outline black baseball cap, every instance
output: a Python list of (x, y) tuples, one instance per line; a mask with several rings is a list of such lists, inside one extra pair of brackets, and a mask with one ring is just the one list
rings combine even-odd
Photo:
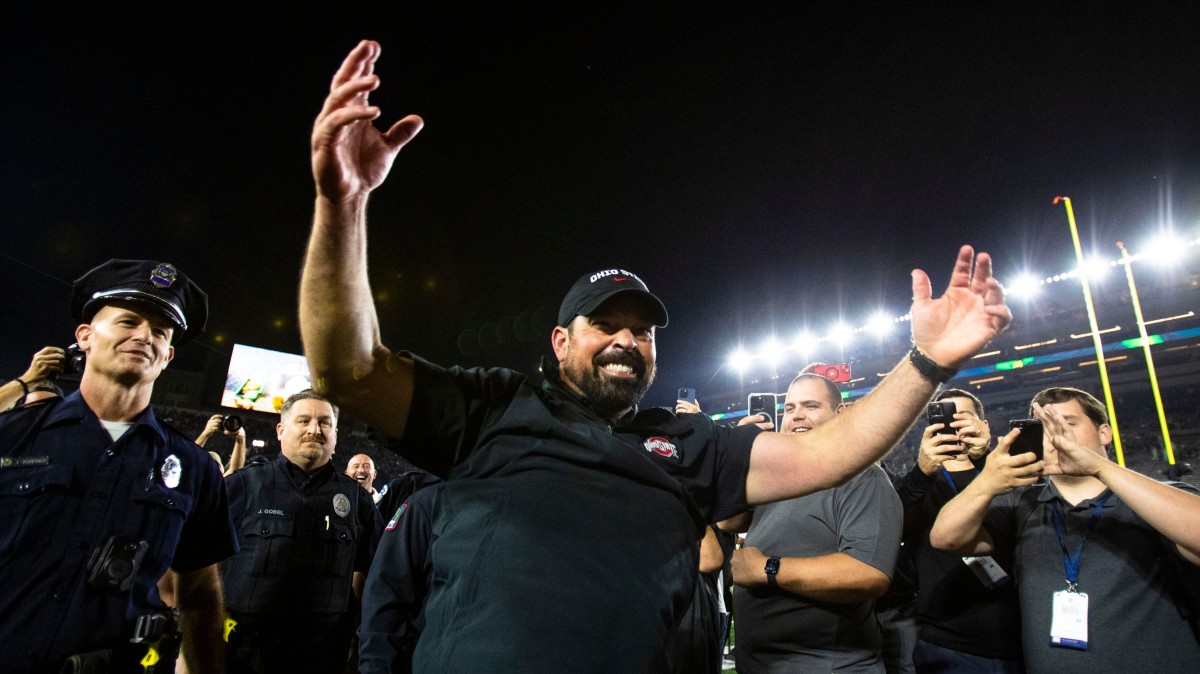
[(103, 306), (115, 300), (138, 303), (164, 316), (176, 326), (173, 338), (174, 345), (184, 344), (203, 331), (208, 317), (208, 298), (205, 292), (172, 264), (147, 260), (122, 260), (112, 259), (92, 269), (74, 282), (71, 301), (71, 316), (80, 323), (88, 323)]
[(659, 298), (650, 293), (646, 285), (637, 275), (622, 269), (607, 269), (584, 275), (573, 285), (564, 298), (558, 314), (558, 325), (565, 327), (578, 315), (588, 315), (612, 296), (622, 293), (635, 293), (645, 298), (655, 325), (659, 327), (665, 327), (669, 321), (666, 308)]

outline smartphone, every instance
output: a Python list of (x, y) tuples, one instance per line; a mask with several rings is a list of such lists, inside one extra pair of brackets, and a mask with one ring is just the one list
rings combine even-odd
[(677, 394), (677, 400), (682, 400), (696, 405), (696, 393), (694, 388), (679, 388)]
[(952, 401), (936, 401), (929, 403), (927, 410), (927, 421), (929, 426), (940, 423), (945, 424), (945, 428), (939, 431), (939, 433), (954, 433), (954, 429), (949, 426), (954, 420), (954, 415), (957, 411), (956, 404)]
[(1025, 453), (1033, 452), (1038, 460), (1044, 460), (1043, 443), (1043, 423), (1036, 419), (1010, 420), (1010, 429), (1019, 428), (1020, 432), (1009, 451), (1010, 455), (1014, 456)]
[(774, 427), (778, 430), (778, 425), (776, 412), (777, 406), (777, 402), (776, 395), (772, 393), (753, 393), (748, 396), (748, 416), (752, 417), (760, 414), (765, 415)]

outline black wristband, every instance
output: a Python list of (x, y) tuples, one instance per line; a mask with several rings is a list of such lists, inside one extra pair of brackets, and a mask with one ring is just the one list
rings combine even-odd
[(942, 384), (954, 377), (957, 372), (957, 368), (952, 369), (943, 367), (939, 365), (931, 359), (915, 345), (909, 352), (909, 360), (912, 364), (922, 376), (936, 384)]
[(13, 380), (20, 384), (24, 392), (25, 397), (31, 392), (28, 386), (19, 376)]

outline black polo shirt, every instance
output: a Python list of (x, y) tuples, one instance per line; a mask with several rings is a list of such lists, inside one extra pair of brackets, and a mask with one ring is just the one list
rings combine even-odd
[(691, 598), (698, 567), (698, 545), (705, 525), (746, 509), (745, 484), (756, 427), (720, 428), (704, 415), (676, 415), (664, 409), (649, 409), (612, 423), (596, 415), (585, 401), (557, 383), (557, 369), (544, 367), (549, 382), (539, 387), (511, 370), (444, 369), (415, 357), (414, 398), (400, 452), (417, 466), (448, 478), (439, 491), (432, 515), (432, 580), (425, 612), (426, 624), (414, 656), (415, 671), (668, 671), (670, 639)]
[[(0, 667), (6, 672), (40, 671), (54, 667), (71, 654), (128, 644), (137, 616), (164, 608), (155, 584), (169, 567), (182, 573), (211, 565), (234, 553), (237, 549), (221, 471), (206, 453), (176, 430), (158, 422), (149, 407), (135, 419), (132, 427), (114, 442), (77, 392), (60, 402), (0, 414), (0, 579)], [(128, 591), (90, 586), (85, 579), (90, 556), (116, 533), (147, 542), (147, 550)]]

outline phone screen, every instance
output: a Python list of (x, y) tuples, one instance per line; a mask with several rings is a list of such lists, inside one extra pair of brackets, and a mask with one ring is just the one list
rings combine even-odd
[(1014, 456), (1025, 453), (1033, 452), (1038, 460), (1042, 460), (1044, 456), (1043, 442), (1044, 430), (1042, 421), (1035, 419), (1010, 420), (1010, 429), (1019, 428), (1020, 432), (1009, 451), (1010, 455)]

